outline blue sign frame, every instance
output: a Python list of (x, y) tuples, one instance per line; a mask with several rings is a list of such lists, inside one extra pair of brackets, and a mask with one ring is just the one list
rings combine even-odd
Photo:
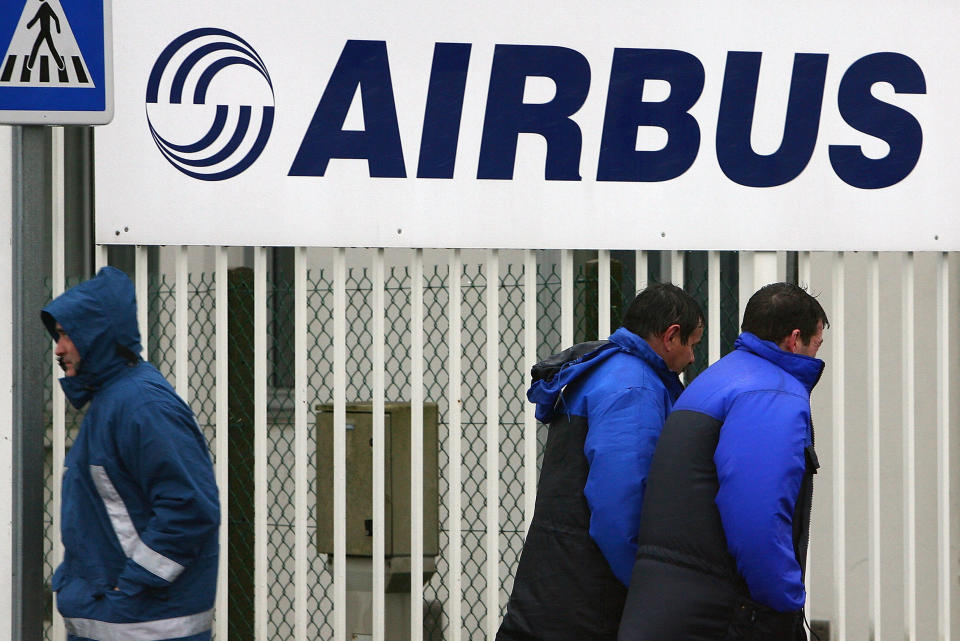
[[(56, 0), (64, 15), (47, 19), (47, 25), (33, 23), (30, 35), (38, 33), (30, 61), (36, 78), (38, 50), (67, 64), (60, 66), (62, 79), (75, 73), (92, 86), (78, 86), (75, 80), (72, 85), (56, 86), (57, 65), (44, 59), (44, 78), (50, 80), (50, 86), (27, 86), (16, 82), (21, 71), (26, 75), (24, 68), (27, 53), (21, 50), (20, 60), (11, 60), (8, 54), (19, 26), (23, 28), (21, 16), (26, 12), (39, 10), (48, 0), (0, 0), (0, 55), (5, 56), (0, 62), (0, 124), (87, 125), (106, 124), (113, 118), (113, 82), (111, 14), (110, 0)], [(76, 71), (67, 56), (59, 57), (48, 48), (40, 46), (40, 25), (52, 33), (55, 26), (58, 37), (70, 33), (80, 56), (74, 56)], [(45, 10), (52, 16), (51, 1)]]

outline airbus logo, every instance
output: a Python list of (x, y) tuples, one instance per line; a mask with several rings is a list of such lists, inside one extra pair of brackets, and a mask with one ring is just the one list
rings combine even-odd
[[(903, 181), (918, 164), (923, 146), (923, 128), (915, 115), (872, 94), (873, 85), (886, 82), (898, 94), (926, 94), (926, 77), (917, 62), (905, 54), (889, 51), (871, 52), (851, 62), (839, 76), (836, 106), (824, 102), (828, 78), (829, 53), (795, 53), (781, 144), (774, 153), (757, 153), (752, 145), (753, 118), (758, 99), (762, 51), (727, 51), (719, 102), (709, 107), (717, 112), (716, 127), (701, 141), (701, 125), (691, 112), (706, 87), (705, 65), (694, 54), (676, 49), (613, 48), (609, 85), (596, 87), (594, 68), (584, 54), (567, 46), (495, 44), (489, 78), (483, 121), (465, 124), (481, 131), (476, 176), (478, 180), (513, 180), (519, 135), (538, 134), (545, 140), (544, 180), (580, 182), (583, 153), (596, 153), (596, 174), (587, 178), (601, 182), (663, 182), (677, 179), (695, 164), (703, 144), (714, 144), (718, 167), (731, 182), (754, 188), (774, 188), (796, 179), (809, 164), (819, 140), (823, 109), (834, 109), (849, 128), (886, 142), (887, 154), (876, 158), (859, 146), (826, 140), (830, 165), (838, 179), (857, 189), (883, 189)], [(153, 66), (147, 89), (147, 114), (150, 131), (163, 156), (181, 172), (201, 180), (223, 180), (240, 174), (258, 158), (269, 138), (274, 116), (274, 90), (263, 60), (245, 40), (224, 29), (206, 28), (186, 32), (165, 48)], [(412, 114), (399, 112), (386, 40), (347, 40), (293, 157), (288, 176), (323, 177), (331, 160), (366, 159), (371, 178), (408, 178), (404, 147), (418, 142), (401, 138), (400, 120)], [(413, 116), (422, 119), (416, 179), (454, 180), (473, 43), (436, 42), (423, 109)], [(526, 102), (524, 89), (529, 78), (544, 78), (552, 82), (555, 92), (548, 102)], [(575, 120), (591, 90), (605, 93), (602, 119)], [(666, 144), (658, 148), (638, 148), (638, 129), (654, 128), (666, 133)], [(671, 87), (667, 97), (657, 102), (643, 99), (646, 81), (663, 81)], [(349, 111), (358, 97), (365, 127), (360, 131), (346, 126)], [(583, 127), (594, 127), (600, 134), (599, 149), (583, 150)]]
[(194, 178), (207, 181), (227, 180), (243, 172), (255, 162), (266, 146), (273, 128), (275, 106), (272, 81), (263, 60), (250, 44), (238, 35), (220, 28), (200, 28), (185, 33), (174, 40), (161, 52), (150, 73), (146, 95), (146, 113), (149, 130), (160, 152), (179, 171)]

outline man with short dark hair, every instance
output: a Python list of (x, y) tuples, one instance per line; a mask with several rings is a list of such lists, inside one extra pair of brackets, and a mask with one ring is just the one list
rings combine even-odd
[(812, 495), (812, 476), (818, 469), (809, 397), (825, 366), (816, 357), (828, 319), (818, 301), (797, 285), (777, 283), (762, 287), (748, 302), (735, 349), (699, 375), (683, 393), (663, 429), (650, 469), (638, 540), (638, 551), (618, 637), (622, 641), (797, 641), (806, 638), (803, 626), (804, 573)]
[(657, 284), (642, 291), (628, 308), (622, 326), (606, 340), (580, 344), (534, 365), (528, 399), (537, 404), (537, 418), (549, 425), (533, 520), (521, 554), (507, 611), (497, 636), (498, 641), (601, 641), (615, 638), (636, 549), (636, 538), (648, 466), (663, 423), (682, 388), (678, 374), (694, 360), (693, 349), (703, 336), (703, 313), (694, 299), (680, 288), (669, 284)]
[(65, 555), (51, 581), (70, 641), (152, 640), (210, 641), (218, 563), (219, 499), (207, 445), (190, 410), (157, 369), (142, 359), (133, 283), (120, 270), (105, 266), (95, 277), (62, 293), (41, 311), (42, 320), (56, 343), (55, 352), (66, 375), (59, 381), (67, 398), (79, 410), (89, 403), (80, 431), (66, 457), (63, 477), (61, 532)]

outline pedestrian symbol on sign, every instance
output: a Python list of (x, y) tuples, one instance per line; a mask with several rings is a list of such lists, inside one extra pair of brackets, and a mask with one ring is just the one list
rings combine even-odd
[(60, 5), (60, 0), (27, 0), (9, 46), (0, 64), (0, 86), (41, 87), (55, 86), (61, 88), (94, 86), (90, 73), (66, 16)]
[(27, 27), (29, 29), (39, 22), (39, 32), (27, 62), (27, 67), (32, 69), (36, 61), (36, 57), (41, 45), (45, 41), (59, 69), (64, 69), (64, 63), (61, 57), (58, 55), (50, 29), (50, 24), (51, 20), (55, 21), (57, 33), (61, 32), (60, 22), (56, 14), (44, 0), (40, 0), (41, 5), (34, 17), (28, 22)]

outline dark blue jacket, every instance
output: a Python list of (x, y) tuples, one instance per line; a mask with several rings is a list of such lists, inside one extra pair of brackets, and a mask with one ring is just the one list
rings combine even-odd
[(662, 425), (682, 387), (678, 378), (642, 338), (621, 327), (608, 340), (578, 345), (535, 366), (528, 399), (537, 404), (537, 419), (550, 424), (538, 489), (536, 509), (515, 576), (514, 586), (498, 639), (540, 639), (556, 641), (567, 639), (599, 639), (614, 638), (636, 550), (636, 541), (647, 471)]
[(62, 485), (62, 534), (65, 556), (51, 583), (71, 638), (107, 639), (122, 638), (207, 640), (210, 636), (218, 563), (219, 500), (208, 449), (189, 408), (154, 366), (141, 360), (134, 291), (131, 281), (120, 271), (106, 266), (92, 279), (65, 292), (43, 309), (42, 318), (54, 339), (58, 322), (76, 346), (82, 359), (76, 376), (59, 379), (66, 396), (78, 410), (89, 402), (79, 434), (67, 454)]
[[(800, 636), (800, 612), (805, 600), (803, 569), (808, 541), (812, 478), (818, 465), (814, 451), (809, 397), (825, 366), (821, 360), (784, 351), (772, 343), (745, 332), (736, 341), (735, 350), (700, 374), (683, 393), (666, 423), (653, 460), (638, 542), (638, 555), (619, 637), (624, 641), (662, 641), (717, 638), (730, 631), (732, 613), (749, 610), (769, 624), (770, 637), (756, 631), (743, 634), (743, 638), (791, 640)], [(703, 632), (715, 624), (715, 633)]]

